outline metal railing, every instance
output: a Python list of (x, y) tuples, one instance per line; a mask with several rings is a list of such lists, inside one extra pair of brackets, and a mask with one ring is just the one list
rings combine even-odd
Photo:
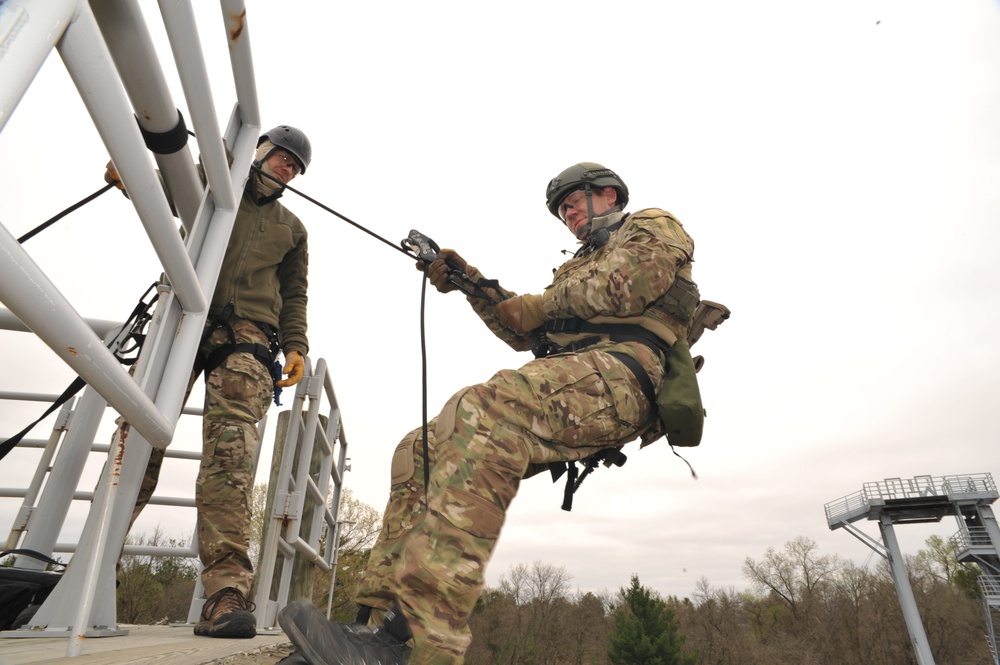
[(825, 511), (828, 523), (832, 525), (842, 522), (845, 518), (865, 512), (873, 501), (880, 500), (909, 499), (935, 497), (952, 497), (956, 494), (997, 498), (997, 487), (991, 473), (982, 474), (965, 474), (934, 477), (928, 475), (911, 478), (890, 478), (876, 482), (865, 482), (862, 490), (825, 504)]

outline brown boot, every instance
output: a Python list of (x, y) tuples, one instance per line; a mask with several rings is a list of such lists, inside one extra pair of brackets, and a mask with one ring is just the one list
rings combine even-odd
[(256, 620), (252, 613), (255, 607), (237, 588), (227, 587), (209, 596), (205, 601), (199, 622), (194, 627), (194, 635), (222, 638), (252, 638), (256, 636)]

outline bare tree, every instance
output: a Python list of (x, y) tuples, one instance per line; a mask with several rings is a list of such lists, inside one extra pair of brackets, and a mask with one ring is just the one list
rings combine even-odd
[(755, 588), (773, 593), (787, 605), (793, 616), (798, 617), (800, 613), (800, 606), (804, 599), (812, 599), (822, 583), (833, 575), (842, 564), (836, 555), (817, 555), (817, 544), (809, 538), (800, 536), (785, 544), (783, 553), (778, 552), (772, 547), (768, 548), (762, 560), (758, 562), (750, 557), (746, 558), (743, 567), (744, 574)]

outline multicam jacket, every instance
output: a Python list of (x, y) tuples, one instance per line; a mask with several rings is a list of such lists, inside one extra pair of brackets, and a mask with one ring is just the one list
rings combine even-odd
[[(616, 213), (595, 219), (594, 229), (605, 228), (610, 230), (607, 242), (601, 246), (584, 245), (576, 255), (555, 271), (553, 281), (542, 293), (543, 309), (549, 319), (580, 318), (593, 323), (636, 324), (655, 334), (669, 344), (687, 335), (694, 304), (679, 311), (668, 292), (679, 277), (691, 284), (694, 243), (679, 221), (668, 212), (653, 208), (630, 214)], [(529, 350), (532, 345), (532, 334), (519, 336), (500, 325), (492, 304), (482, 299), (469, 298), (470, 303), (492, 332), (516, 350)], [(549, 334), (553, 342), (563, 345), (588, 334)], [(482, 275), (471, 267), (470, 276), (477, 279)], [(504, 295), (515, 295), (504, 289)]]

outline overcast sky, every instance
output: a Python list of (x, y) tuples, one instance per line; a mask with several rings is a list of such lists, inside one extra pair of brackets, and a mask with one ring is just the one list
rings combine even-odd
[[(729, 305), (733, 317), (694, 348), (708, 359), (699, 379), (709, 415), (701, 447), (681, 451), (699, 473), (696, 481), (663, 441), (641, 451), (631, 444), (625, 467), (598, 470), (583, 484), (570, 514), (560, 510), (562, 487), (541, 475), (522, 484), (487, 575), (491, 585), (514, 564), (539, 561), (564, 567), (579, 591), (617, 590), (634, 574), (660, 593), (690, 596), (699, 577), (716, 587), (745, 588), (742, 562), (802, 535), (861, 565), (873, 557), (851, 534), (828, 530), (823, 505), (883, 478), (997, 472), (1000, 291), (1000, 185), (1000, 3), (987, 1), (587, 2), (252, 2), (247, 11), (264, 127), (288, 123), (308, 132), (315, 161), (293, 185), (395, 243), (417, 228), (516, 292), (540, 293), (575, 241), (544, 209), (544, 185), (565, 167), (580, 161), (599, 161), (619, 173), (631, 190), (630, 210), (659, 206), (676, 214), (697, 243), (695, 272), (703, 297)], [(421, 419), (420, 276), (405, 257), (293, 194), (283, 199), (310, 231), (310, 356), (329, 362), (353, 461), (347, 482), (355, 497), (382, 511), (394, 446)], [(100, 187), (107, 154), (57, 54), (51, 54), (0, 137), (0, 222), (17, 237)], [(131, 203), (112, 191), (24, 245), (84, 317), (123, 320), (160, 270)], [(426, 305), (430, 412), (434, 414), (457, 389), (530, 361), (492, 336), (459, 295), (431, 292)], [(60, 393), (74, 376), (49, 349), (27, 334), (3, 332), (0, 356), (8, 390)], [(235, 101), (219, 8), (198, 2), (199, 25), (223, 127)], [(190, 538), (194, 511), (150, 508), (137, 527)], [(39, 453), (17, 450), (0, 463), (0, 486), (24, 486)], [(178, 104), (185, 108), (155, 2), (142, 2)], [(197, 465), (178, 461), (160, 484), (164, 494), (191, 496)], [(931, 532), (950, 537), (958, 527), (951, 522), (896, 530), (905, 551), (914, 554)], [(44, 409), (42, 403), (0, 409), (0, 431), (14, 433)], [(180, 427), (175, 447), (200, 450), (196, 423)], [(77, 537), (86, 507), (77, 506), (59, 540)], [(0, 498), (0, 527), (12, 523), (19, 501)], [(80, 489), (93, 488), (97, 463), (88, 468)]]

